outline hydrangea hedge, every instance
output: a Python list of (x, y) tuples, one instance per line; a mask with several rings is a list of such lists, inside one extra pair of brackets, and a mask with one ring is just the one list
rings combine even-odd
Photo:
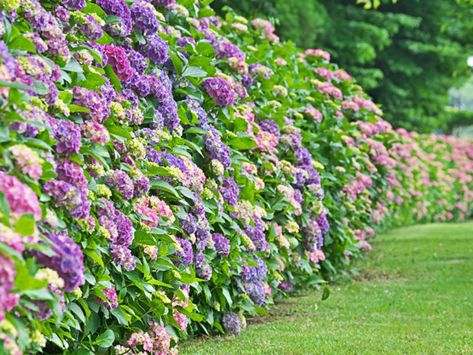
[(124, 355), (141, 351), (156, 354), (176, 353), (178, 339), (196, 333), (241, 332), (247, 315), (265, 314), (265, 306), (294, 289), (323, 284), (364, 250), (370, 250), (369, 240), (378, 230), (404, 223), (463, 220), (471, 215), (473, 196), (473, 143), (449, 136), (427, 136), (394, 129), (382, 117), (382, 112), (344, 70), (331, 63), (329, 54), (320, 49), (301, 51), (291, 43), (279, 41), (270, 22), (258, 18), (250, 22), (229, 11), (226, 19), (216, 19), (208, 1), (173, 0), (65, 0), (61, 1), (1, 0), (0, 96), (0, 353), (38, 352), (91, 354), (109, 351)]

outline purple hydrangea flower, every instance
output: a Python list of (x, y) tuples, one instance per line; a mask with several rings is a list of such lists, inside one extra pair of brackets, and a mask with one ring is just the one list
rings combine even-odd
[(148, 66), (148, 63), (146, 59), (142, 54), (135, 50), (129, 47), (126, 47), (125, 50), (126, 52), (131, 65), (136, 71), (139, 74), (143, 74), (146, 70)]
[(220, 134), (213, 126), (209, 125), (208, 127), (208, 131), (205, 138), (205, 147), (209, 154), (211, 159), (215, 159), (219, 161), (225, 168), (229, 168), (232, 162), (231, 159), (231, 155), (229, 147), (224, 144), (221, 140)]
[(131, 271), (135, 269), (136, 265), (136, 261), (131, 253), (130, 249), (126, 246), (122, 245), (112, 245), (110, 250), (113, 258), (114, 263), (122, 267), (127, 271)]
[(86, 0), (63, 0), (62, 3), (66, 7), (78, 10), (81, 10), (86, 4)]
[(129, 246), (132, 242), (134, 237), (134, 232), (133, 225), (129, 218), (120, 211), (116, 209), (112, 202), (105, 199), (100, 199), (104, 206), (98, 208), (98, 217), (99, 224), (107, 230), (110, 235), (109, 239), (113, 245)]
[(245, 292), (256, 305), (261, 306), (264, 302), (265, 297), (265, 293), (264, 288), (261, 282), (245, 282), (244, 284), (244, 288)]
[(305, 246), (308, 251), (313, 252), (320, 248), (323, 244), (323, 235), (318, 223), (316, 219), (310, 218), (307, 225), (303, 229), (305, 236)]
[(217, 54), (220, 58), (236, 58), (241, 61), (245, 61), (245, 54), (241, 51), (239, 47), (234, 44), (231, 43), (227, 40), (221, 40), (220, 42), (215, 45), (215, 50)]
[(150, 183), (149, 178), (145, 175), (141, 175), (135, 179), (134, 184), (134, 196), (136, 197), (140, 197), (145, 196), (148, 192), (150, 188)]
[(241, 332), (241, 321), (238, 315), (232, 312), (229, 312), (224, 315), (222, 319), (222, 323), (224, 328), (227, 333), (229, 333), (237, 335)]
[(133, 3), (130, 10), (134, 26), (136, 30), (146, 33), (153, 33), (157, 32), (160, 26), (155, 14), (155, 10), (153, 6), (147, 1), (141, 0)]
[(196, 276), (205, 281), (209, 281), (211, 279), (213, 270), (212, 269), (211, 265), (205, 260), (205, 257), (203, 257), (203, 261), (198, 264), (196, 264)]
[(58, 176), (58, 179), (66, 182), (80, 189), (87, 189), (88, 185), (87, 180), (80, 165), (67, 159), (63, 159), (56, 167), (56, 172)]
[(329, 231), (330, 227), (330, 225), (326, 213), (320, 213), (317, 218), (317, 222), (321, 230), (324, 235)]
[(182, 227), (189, 235), (195, 233), (197, 229), (197, 221), (193, 214), (188, 214), (186, 219), (181, 219), (180, 217), (179, 221)]
[(108, 174), (106, 178), (106, 182), (119, 192), (120, 192), (122, 196), (125, 200), (129, 200), (133, 198), (134, 194), (134, 187), (133, 182), (127, 173), (121, 170), (113, 170)]
[(92, 40), (96, 40), (102, 37), (103, 35), (103, 30), (101, 26), (94, 17), (90, 15), (86, 15), (85, 18), (86, 21), (82, 24), (79, 27), (81, 31), (88, 39)]
[(253, 214), (254, 226), (247, 226), (245, 230), (247, 235), (252, 241), (257, 251), (264, 252), (269, 250), (269, 245), (266, 239), (264, 229), (265, 231), (265, 226), (264, 222), (261, 218)]
[(107, 31), (114, 35), (123, 37), (127, 36), (131, 33), (132, 29), (132, 22), (130, 10), (128, 6), (124, 0), (97, 0), (96, 2), (107, 14), (112, 15), (119, 17), (121, 21), (110, 24), (106, 26)]
[(220, 106), (225, 106), (234, 104), (235, 100), (235, 94), (229, 82), (222, 78), (208, 78), (203, 81), (202, 85), (205, 90), (210, 97), (216, 100), (216, 104)]
[(156, 5), (161, 6), (167, 7), (176, 3), (176, 0), (153, 0), (153, 1)]
[(91, 111), (90, 112), (83, 114), (87, 117), (98, 122), (102, 122), (107, 119), (110, 115), (110, 108), (108, 103), (106, 99), (100, 93), (77, 86), (73, 88), (73, 92), (74, 98), (73, 103), (80, 106), (87, 108)]
[(146, 40), (146, 44), (141, 47), (141, 52), (153, 62), (156, 64), (162, 65), (168, 61), (169, 57), (168, 49), (168, 45), (166, 41), (159, 36), (159, 35), (155, 33), (147, 36)]
[(73, 154), (78, 153), (81, 146), (81, 136), (80, 129), (77, 125), (72, 122), (68, 121), (64, 121), (55, 119), (50, 120), (52, 129), (53, 137), (57, 142), (55, 146), (57, 153), (62, 154), (69, 155)]
[(285, 280), (281, 282), (278, 287), (281, 290), (287, 292), (289, 292), (293, 290), (293, 286), (291, 282), (289, 280)]
[(165, 101), (159, 106), (158, 105), (158, 110), (161, 114), (163, 118), (163, 122), (166, 127), (171, 131), (176, 130), (180, 123), (180, 119), (178, 115), (178, 107), (176, 102), (172, 98)]
[(186, 100), (187, 105), (190, 110), (195, 113), (200, 123), (200, 124), (205, 126), (208, 124), (207, 113), (201, 106), (198, 101), (195, 100), (188, 97)]
[(280, 137), (280, 128), (277, 122), (269, 120), (264, 120), (259, 123), (259, 124), (262, 129), (278, 137)]
[(80, 189), (65, 181), (51, 180), (44, 185), (44, 191), (54, 198), (56, 206), (66, 209), (72, 217), (79, 219), (84, 219), (88, 217), (90, 212), (90, 205), (87, 199), (87, 191), (83, 189)]
[(81, 248), (68, 235), (66, 230), (56, 233), (45, 234), (46, 236), (51, 242), (52, 246), (53, 256), (49, 256), (37, 251), (31, 252), (36, 256), (37, 262), (56, 271), (64, 281), (64, 291), (72, 291), (81, 286), (86, 282), (84, 276), (85, 270), (83, 262), (83, 254)]
[(234, 179), (230, 177), (231, 178), (224, 178), (222, 182), (222, 184), (219, 189), (220, 193), (224, 199), (227, 203), (233, 206), (237, 206), (240, 189)]
[(212, 239), (214, 243), (215, 249), (217, 253), (219, 256), (223, 256), (225, 257), (229, 255), (230, 249), (230, 240), (226, 238), (221, 234), (220, 233), (216, 233), (212, 235)]
[(187, 46), (187, 44), (191, 44), (195, 45), (196, 43), (195, 39), (193, 37), (189, 37), (185, 36), (180, 38), (179, 38), (176, 43), (178, 46), (183, 47)]
[(176, 251), (175, 255), (179, 258), (179, 263), (187, 267), (187, 266), (191, 264), (193, 260), (193, 255), (192, 246), (190, 242), (188, 240), (180, 238), (176, 238), (182, 250), (182, 252), (180, 251)]

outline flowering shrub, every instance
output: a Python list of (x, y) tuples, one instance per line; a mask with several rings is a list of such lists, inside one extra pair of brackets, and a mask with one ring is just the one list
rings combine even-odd
[(121, 355), (142, 351), (159, 354), (176, 353), (178, 339), (194, 333), (228, 332), (237, 335), (245, 325), (245, 315), (262, 314), (265, 306), (294, 289), (319, 284), (349, 264), (351, 258), (370, 248), (369, 239), (379, 229), (403, 223), (462, 220), (471, 215), (473, 196), (473, 145), (469, 141), (443, 136), (422, 136), (393, 128), (382, 119), (382, 113), (344, 71), (331, 64), (329, 54), (320, 49), (301, 52), (290, 43), (280, 42), (270, 22), (260, 19), (249, 22), (229, 12), (225, 21), (217, 19), (209, 7), (189, 1), (74, 1), (2, 0), (0, 59), (0, 333), (3, 349), (14, 354), (24, 352), (71, 352), (94, 353), (109, 350)]

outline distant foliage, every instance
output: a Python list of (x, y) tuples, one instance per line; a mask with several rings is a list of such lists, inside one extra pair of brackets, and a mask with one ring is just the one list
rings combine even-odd
[(447, 129), (450, 116), (445, 110), (448, 100), (448, 91), (451, 87), (460, 85), (468, 78), (471, 71), (466, 64), (467, 57), (472, 54), (473, 24), (471, 20), (473, 8), (468, 1), (449, 1), (437, 0), (428, 2), (418, 1), (372, 1), (360, 0), (358, 6), (354, 0), (313, 0), (309, 1), (287, 0), (270, 0), (254, 2), (250, 0), (237, 1), (216, 0), (217, 9), (224, 4), (230, 4), (243, 14), (250, 15), (257, 13), (263, 16), (277, 18), (277, 29), (283, 38), (292, 40), (304, 48), (319, 46), (329, 51), (339, 65), (347, 69), (377, 102), (381, 104), (389, 121), (396, 126), (427, 132)]

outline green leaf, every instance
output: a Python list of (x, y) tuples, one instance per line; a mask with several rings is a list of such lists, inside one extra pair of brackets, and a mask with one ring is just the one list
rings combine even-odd
[(103, 348), (108, 348), (112, 346), (115, 339), (115, 334), (110, 328), (103, 333), (97, 337), (94, 343), (96, 345)]
[(117, 76), (112, 68), (108, 63), (106, 67), (105, 66), (105, 71), (107, 76), (110, 80), (111, 83), (114, 87), (116, 91), (121, 92), (121, 82), (119, 78)]
[(257, 146), (257, 145), (252, 136), (244, 134), (241, 134), (237, 137), (231, 138), (229, 142), (229, 145), (234, 148), (240, 150), (248, 150), (253, 148)]
[(327, 299), (330, 295), (330, 289), (328, 287), (324, 287), (323, 290), (321, 300), (323, 301)]
[(181, 197), (177, 191), (173, 186), (168, 183), (164, 181), (159, 180), (155, 180), (150, 183), (151, 188), (156, 189), (158, 189), (167, 192), (171, 194), (175, 197), (179, 199), (181, 198)]
[(32, 214), (25, 214), (20, 217), (15, 224), (15, 231), (23, 236), (32, 236), (35, 230), (35, 220)]
[(204, 77), (208, 76), (208, 73), (203, 68), (194, 66), (187, 66), (184, 70), (182, 74), (182, 76), (187, 77)]

